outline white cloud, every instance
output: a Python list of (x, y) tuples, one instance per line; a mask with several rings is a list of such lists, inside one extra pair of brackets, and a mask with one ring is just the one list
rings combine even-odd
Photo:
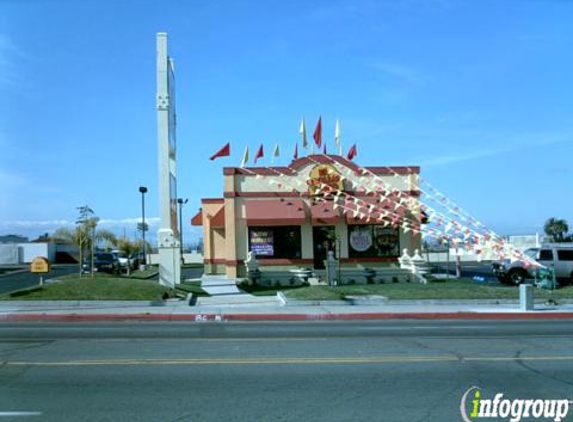
[(426, 82), (428, 78), (416, 69), (410, 66), (400, 64), (385, 62), (380, 62), (373, 64), (374, 68), (379, 71), (383, 74), (403, 81), (411, 84), (418, 85), (422, 85)]
[[(0, 221), (0, 227), (7, 228), (39, 228), (62, 227), (71, 226), (75, 225), (75, 220), (59, 219), (54, 219), (52, 220), (24, 220)], [(135, 226), (141, 221), (141, 217), (133, 217), (135, 218), (109, 219), (104, 218), (100, 219), (99, 224), (100, 227), (114, 227)], [(160, 221), (159, 217), (152, 217), (150, 218), (146, 218), (146, 222), (150, 227), (158, 226)]]
[[(506, 137), (498, 141), (497, 144), (505, 144), (505, 146), (499, 147), (494, 147), (487, 148), (482, 146), (479, 150), (469, 151), (458, 151), (429, 158), (418, 160), (423, 167), (440, 166), (460, 162), (478, 159), (497, 155), (510, 153), (528, 148), (564, 142), (571, 142), (573, 139), (573, 135), (567, 134), (556, 135), (554, 134), (536, 134), (531, 136), (515, 137)], [(466, 143), (458, 143), (461, 144), (468, 144)]]

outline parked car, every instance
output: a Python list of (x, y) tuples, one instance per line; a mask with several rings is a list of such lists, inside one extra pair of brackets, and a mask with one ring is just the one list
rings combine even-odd
[[(94, 253), (94, 271), (99, 272), (104, 272), (116, 274), (119, 274), (121, 270), (121, 265), (117, 256), (112, 253), (102, 252)], [(91, 272), (90, 257), (87, 257), (84, 261), (82, 267), (84, 272)]]
[[(573, 244), (569, 243), (555, 243), (551, 244), (545, 244), (538, 248), (531, 248), (524, 251), (524, 254), (531, 258), (544, 267), (552, 268), (554, 270), (556, 279), (562, 284), (568, 284), (573, 283)], [(538, 267), (531, 265), (527, 265), (522, 261), (511, 262), (511, 260), (497, 261), (492, 264), (493, 273), (501, 282), (519, 285), (527, 279), (531, 279), (535, 277), (535, 272)]]
[(116, 256), (119, 262), (121, 270), (124, 272), (128, 272), (128, 270), (131, 270), (135, 268), (133, 264), (133, 260), (125, 254), (119, 251), (115, 250), (109, 252)]

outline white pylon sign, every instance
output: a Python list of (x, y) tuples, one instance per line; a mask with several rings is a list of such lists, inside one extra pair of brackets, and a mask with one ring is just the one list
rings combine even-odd
[(160, 227), (158, 231), (159, 269), (159, 283), (172, 288), (180, 282), (181, 264), (177, 210), (176, 146), (175, 82), (174, 71), (174, 63), (167, 53), (167, 33), (157, 33), (157, 115), (158, 121), (159, 183), (159, 193)]

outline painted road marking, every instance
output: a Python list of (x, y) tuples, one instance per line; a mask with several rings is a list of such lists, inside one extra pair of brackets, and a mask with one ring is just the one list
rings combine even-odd
[(41, 412), (31, 411), (0, 411), (0, 417), (19, 417), (24, 416), (22, 417), (33, 416), (39, 416), (43, 414)]
[(58, 342), (135, 342), (133, 341), (142, 342), (146, 341), (157, 342), (159, 338), (162, 341), (179, 341), (183, 342), (187, 341), (200, 342), (238, 342), (242, 341), (249, 342), (274, 341), (325, 341), (330, 340), (333, 338), (319, 337), (264, 337), (229, 338), (183, 338), (179, 337), (175, 338), (164, 337), (154, 338), (148, 338), (144, 337), (138, 338), (133, 338), (65, 338), (41, 339), (31, 340), (14, 338), (0, 339), (0, 346), (4, 343), (33, 343)]
[(397, 356), (390, 356), (386, 357), (345, 357), (323, 358), (251, 358), (239, 359), (235, 358), (223, 359), (198, 358), (184, 359), (125, 359), (91, 360), (51, 361), (5, 361), (0, 363), (3, 365), (22, 366), (26, 365), (31, 366), (80, 366), (103, 365), (214, 365), (268, 364), (318, 364), (322, 363), (331, 364), (360, 363), (397, 363), (420, 362), (445, 361), (455, 361), (460, 360), (456, 357), (450, 356), (409, 356), (405, 357)]
[(388, 363), (414, 363), (437, 362), (496, 362), (539, 361), (573, 361), (573, 356), (532, 356), (528, 357), (502, 356), (479, 356), (469, 357), (420, 355), (422, 356), (385, 356), (363, 357), (334, 357), (312, 358), (222, 358), (218, 359), (206, 358), (160, 359), (113, 359), (91, 360), (47, 361), (1, 361), (0, 365), (13, 366), (88, 366), (139, 365), (246, 365), (277, 364), (357, 364)]
[(521, 356), (519, 357), (465, 357), (461, 359), (464, 361), (566, 361), (573, 360), (573, 356), (535, 356), (525, 357)]
[(474, 326), (467, 325), (449, 326), (446, 325), (442, 326), (404, 326), (382, 327), (357, 327), (357, 329), (362, 330), (404, 330), (404, 331), (412, 329), (486, 329), (490, 330), (494, 329), (496, 330), (500, 328), (497, 326), (485, 326), (472, 325)]

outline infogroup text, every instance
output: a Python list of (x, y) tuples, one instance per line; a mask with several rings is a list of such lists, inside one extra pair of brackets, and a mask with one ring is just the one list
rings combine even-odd
[(483, 398), (481, 388), (474, 386), (467, 390), (462, 397), (460, 407), (462, 418), (465, 422), (470, 422), (475, 421), (480, 418), (491, 418), (506, 419), (512, 422), (519, 422), (524, 418), (531, 418), (543, 420), (551, 420), (555, 422), (560, 422), (567, 416), (571, 403), (569, 399), (512, 399), (504, 398), (504, 393), (498, 393), (494, 394), (492, 399)]

